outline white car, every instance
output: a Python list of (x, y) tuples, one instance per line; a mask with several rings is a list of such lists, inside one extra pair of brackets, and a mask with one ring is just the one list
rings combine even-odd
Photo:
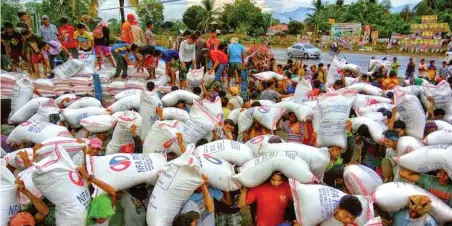
[(313, 58), (319, 59), (321, 54), (321, 50), (314, 46), (310, 44), (306, 43), (296, 43), (287, 48), (287, 54), (289, 58), (298, 57), (302, 57), (306, 59)]

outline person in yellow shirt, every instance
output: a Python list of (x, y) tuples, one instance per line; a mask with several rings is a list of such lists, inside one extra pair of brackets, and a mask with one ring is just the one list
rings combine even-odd
[(397, 73), (395, 71), (391, 71), (388, 78), (383, 81), (383, 86), (381, 87), (385, 90), (390, 90), (394, 88), (394, 87), (399, 85), (399, 83), (397, 79)]
[(94, 50), (94, 43), (93, 38), (85, 29), (85, 25), (80, 23), (78, 24), (77, 25), (77, 29), (74, 33), (74, 38), (78, 48), (80, 48), (78, 49), (85, 52), (89, 52)]
[(318, 64), (317, 78), (314, 78), (320, 81), (321, 83), (325, 84), (326, 82), (326, 71), (325, 71), (323, 63), (322, 63)]

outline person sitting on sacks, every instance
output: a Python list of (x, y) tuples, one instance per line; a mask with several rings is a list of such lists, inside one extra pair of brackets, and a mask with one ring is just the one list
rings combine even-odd
[(452, 207), (452, 181), (445, 170), (441, 169), (436, 171), (436, 177), (431, 175), (415, 173), (407, 169), (402, 169), (400, 172), (400, 176), (410, 181), (415, 183), (422, 188), (428, 191), (440, 199), (448, 205)]
[(256, 187), (248, 189), (244, 187), (241, 188), (241, 192), (239, 198), (238, 207), (242, 208), (253, 203), (257, 203), (257, 211), (256, 218), (257, 226), (272, 225), (278, 225), (284, 222), (284, 214), (290, 200), (293, 200), (292, 195), (288, 181), (288, 178), (284, 176), (281, 172), (275, 171), (267, 181)]
[(288, 142), (299, 143), (303, 143), (303, 139), (305, 134), (307, 134), (307, 133), (304, 122), (298, 120), (294, 112), (289, 112), (287, 115), (287, 120), (283, 121), (280, 125), (281, 130), (285, 132), (287, 136), (286, 141)]
[(363, 210), (361, 203), (357, 197), (352, 195), (344, 195), (340, 200), (337, 206), (334, 211), (333, 217), (329, 219), (322, 223), (322, 224), (334, 226), (338, 225), (351, 226), (356, 226), (357, 224), (354, 220), (361, 215)]
[(200, 218), (200, 214), (198, 212), (194, 211), (190, 211), (184, 214), (181, 213), (181, 214), (176, 215), (175, 219), (173, 221), (172, 226), (195, 226), (197, 225)]
[(230, 196), (228, 197), (224, 196), (222, 191), (207, 185), (208, 178), (204, 175), (202, 175), (203, 179), (203, 184), (196, 190), (194, 192), (189, 199), (182, 206), (181, 213), (186, 213), (192, 211), (199, 212), (200, 218), (197, 224), (199, 226), (206, 226), (215, 225), (215, 212), (214, 203), (213, 199), (220, 201), (229, 206), (233, 203)]
[(431, 200), (429, 196), (423, 195), (413, 195), (408, 197), (409, 200), (408, 205), (408, 209), (404, 209), (396, 213), (394, 217), (393, 224), (395, 226), (409, 226), (413, 225), (426, 226), (435, 226), (437, 225), (435, 221), (429, 214), (431, 211)]
[(393, 157), (397, 157), (396, 151), (399, 138), (399, 135), (397, 131), (393, 130), (388, 130), (383, 133), (384, 137), (382, 143), (386, 149), (386, 153), (385, 157), (382, 161), (382, 172), (383, 178), (385, 183), (390, 182), (392, 181), (393, 177), (393, 171), (392, 166), (396, 164), (395, 163), (393, 159)]
[[(25, 211), (23, 212), (19, 212), (10, 218), (9, 225), (12, 226), (17, 226), (34, 225), (43, 222), (45, 218), (49, 213), (49, 209), (42, 199), (38, 198), (31, 192), (26, 188), (23, 181), (18, 178), (17, 177), (16, 181), (18, 192), (22, 193), (29, 199), (33, 206), (37, 211), (37, 212), (34, 216), (30, 213)], [(1, 197), (4, 198), (6, 197)]]
[(430, 120), (443, 120), (445, 115), (445, 111), (444, 110), (439, 108), (434, 110), (434, 98), (430, 96), (427, 97), (429, 104), (427, 111), (427, 119)]

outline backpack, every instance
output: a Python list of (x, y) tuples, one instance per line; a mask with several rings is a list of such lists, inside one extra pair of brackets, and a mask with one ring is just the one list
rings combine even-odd
[(100, 25), (96, 27), (93, 32), (93, 37), (96, 39), (102, 39), (104, 37), (103, 32), (103, 27), (104, 26)]

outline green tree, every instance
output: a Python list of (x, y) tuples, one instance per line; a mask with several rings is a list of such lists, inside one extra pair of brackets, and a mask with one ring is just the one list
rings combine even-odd
[(298, 21), (293, 20), (289, 22), (288, 27), (289, 31), (288, 29), (289, 34), (298, 35), (296, 34), (301, 34), (301, 32), (302, 32), (304, 28), (304, 24)]
[(235, 0), (234, 4), (226, 4), (220, 16), (220, 20), (222, 23), (223, 27), (234, 30), (238, 27), (240, 23), (246, 22), (251, 26), (249, 34), (254, 35), (260, 35), (264, 33), (267, 29), (269, 24), (269, 20), (265, 21), (264, 16), (261, 9), (254, 4), (251, 0)]
[(159, 1), (153, 0), (144, 0), (143, 4), (142, 4), (137, 8), (136, 12), (141, 22), (143, 27), (147, 25), (145, 24), (150, 21), (151, 22), (157, 27), (161, 24), (160, 23), (164, 21), (164, 17), (163, 12), (164, 8), (163, 4)]
[(182, 20), (183, 22), (187, 27), (188, 28), (192, 30), (196, 30), (201, 22), (205, 20), (206, 14), (205, 16), (205, 11), (201, 6), (197, 5), (192, 5), (194, 6), (190, 6), (184, 13), (182, 17)]
[(219, 15), (221, 9), (219, 8), (216, 9), (214, 8), (215, 4), (215, 0), (202, 0), (201, 2), (201, 6), (204, 10), (204, 16), (198, 26), (198, 29), (200, 29), (206, 33), (209, 28), (211, 23), (215, 21), (217, 16)]
[(20, 10), (20, 5), (15, 3), (11, 1), (2, 1), (1, 4), (1, 17), (2, 23), (6, 22), (7, 21), (11, 22), (14, 24), (18, 23), (19, 21), (17, 14)]
[(382, 0), (380, 4), (381, 6), (388, 10), (389, 10), (393, 7), (392, 6), (391, 0)]
[(343, 6), (344, 4), (344, 0), (336, 0), (336, 5), (339, 6)]
[(119, 19), (113, 18), (109, 19), (108, 21), (110, 32), (116, 35), (119, 35), (120, 33), (121, 25), (118, 20)]

